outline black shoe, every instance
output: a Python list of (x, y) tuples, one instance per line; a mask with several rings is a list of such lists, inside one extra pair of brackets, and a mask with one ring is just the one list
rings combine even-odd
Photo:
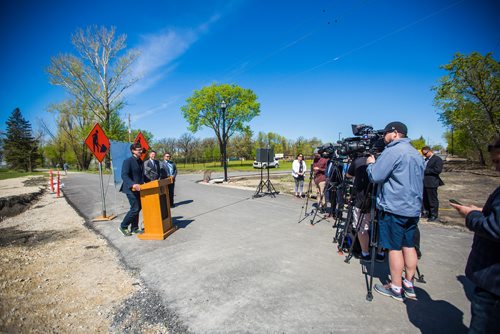
[(429, 222), (433, 222), (438, 220), (438, 217), (436, 216), (430, 216), (427, 221)]
[(170, 207), (173, 208), (175, 207), (175, 204), (171, 204)]
[(370, 254), (366, 255), (361, 254), (359, 257), (360, 260), (362, 261), (371, 262), (371, 256)]
[(385, 258), (385, 253), (381, 254), (377, 253), (376, 256), (375, 260), (377, 261), (375, 262), (380, 262), (380, 263), (384, 262)]

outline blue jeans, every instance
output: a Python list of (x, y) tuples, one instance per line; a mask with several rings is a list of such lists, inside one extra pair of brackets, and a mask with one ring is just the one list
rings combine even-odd
[(475, 287), (474, 294), (471, 303), (471, 313), (472, 315), (469, 333), (500, 333), (500, 327), (499, 323), (500, 313), (500, 297), (493, 294), (479, 287)]
[(128, 200), (130, 204), (130, 209), (124, 218), (122, 222), (120, 227), (124, 229), (128, 228), (129, 224), (131, 227), (131, 231), (138, 229), (139, 214), (142, 208), (140, 198), (140, 194), (138, 191), (131, 194), (126, 194)]

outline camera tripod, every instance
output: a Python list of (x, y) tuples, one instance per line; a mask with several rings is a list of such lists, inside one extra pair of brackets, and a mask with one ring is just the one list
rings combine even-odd
[[(310, 171), (308, 187), (306, 193), (306, 197), (305, 202), (302, 206), (300, 215), (298, 223), (300, 223), (308, 217), (312, 217), (310, 221), (310, 223), (313, 227), (315, 225), (315, 220), (317, 216), (318, 212), (320, 208), (320, 204), (316, 205), (317, 206), (312, 205), (312, 208), (310, 212), (308, 212), (308, 206), (309, 198), (311, 197), (312, 189), (312, 182), (314, 178), (314, 175), (313, 166), (311, 163), (311, 169)], [(319, 203), (321, 203), (324, 193), (320, 193)], [(304, 212), (304, 216), (302, 218), (302, 212)], [(324, 216), (321, 220), (325, 219)]]
[(327, 183), (325, 189), (325, 197), (327, 193), (330, 205), (330, 211), (327, 217), (333, 217), (337, 218), (339, 214), (340, 210), (343, 206), (344, 201), (342, 188), (343, 184), (344, 177), (343, 172), (343, 164), (337, 159), (330, 159), (330, 163), (328, 169), (331, 171), (328, 176)]

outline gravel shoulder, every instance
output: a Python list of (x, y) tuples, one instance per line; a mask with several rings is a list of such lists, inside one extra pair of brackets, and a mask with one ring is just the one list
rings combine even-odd
[[(0, 246), (2, 254), (0, 262), (0, 301), (0, 332), (14, 333), (19, 332), (95, 333), (118, 332), (167, 333), (167, 329), (162, 323), (148, 323), (141, 309), (145, 304), (140, 302), (148, 292), (134, 274), (123, 267), (117, 254), (108, 244), (106, 240), (94, 232), (66, 201), (63, 197), (58, 198), (46, 191), (26, 211), (14, 217), (5, 218), (0, 221)], [(1, 198), (20, 196), (39, 191), (43, 184), (24, 187), (27, 178), (0, 180)], [(155, 301), (150, 295), (148, 299)]]

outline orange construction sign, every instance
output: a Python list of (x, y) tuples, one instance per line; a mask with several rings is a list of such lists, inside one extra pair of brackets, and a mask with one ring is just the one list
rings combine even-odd
[(142, 133), (140, 132), (139, 132), (134, 141), (134, 143), (139, 143), (144, 150), (141, 156), (141, 160), (145, 161), (144, 160), (147, 155), (147, 150), (148, 152), (150, 148), (148, 143), (146, 139)]
[(89, 148), (100, 163), (109, 151), (110, 143), (108, 138), (98, 123), (96, 123), (86, 139), (85, 143)]

